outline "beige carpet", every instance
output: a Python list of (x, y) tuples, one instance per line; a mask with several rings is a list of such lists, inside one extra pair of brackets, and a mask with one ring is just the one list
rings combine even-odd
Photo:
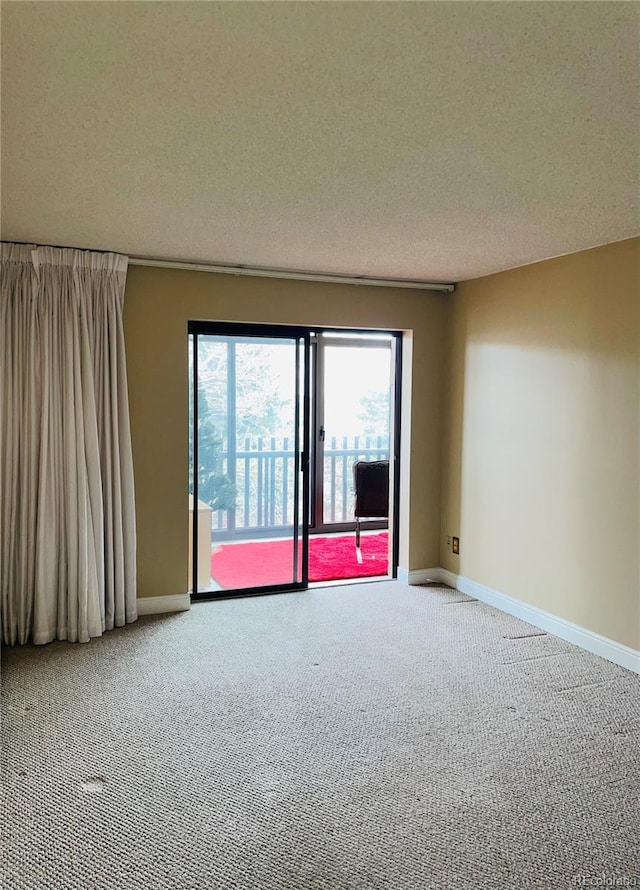
[(597, 879), (638, 879), (640, 681), (631, 673), (446, 588), (409, 588), (393, 581), (323, 589), (303, 593), (196, 604), (190, 613), (146, 619), (85, 645), (57, 644), (4, 650), (3, 746), (5, 843), (4, 886), (12, 890), (74, 888), (107, 890), (237, 888), (244, 890), (486, 888), (594, 886)]

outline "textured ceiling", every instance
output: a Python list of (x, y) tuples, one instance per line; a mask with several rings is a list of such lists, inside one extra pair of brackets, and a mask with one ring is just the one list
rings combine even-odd
[(638, 200), (640, 3), (436, 2), (271, 3), (145, 2), (3, 2), (2, 13), (2, 238), (113, 250), (138, 255), (352, 273), (456, 281), (633, 236), (640, 231)]

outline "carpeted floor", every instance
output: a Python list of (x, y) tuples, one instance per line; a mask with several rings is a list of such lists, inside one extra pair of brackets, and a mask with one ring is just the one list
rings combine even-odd
[(195, 604), (189, 613), (145, 619), (86, 645), (54, 644), (5, 650), (3, 669), (3, 812), (6, 828), (4, 888), (14, 890), (96, 888), (100, 890), (231, 890), (402, 890), (593, 886), (604, 877), (631, 880), (638, 877), (640, 682), (633, 674), (444, 587), (410, 588), (393, 581), (313, 590), (303, 593)]

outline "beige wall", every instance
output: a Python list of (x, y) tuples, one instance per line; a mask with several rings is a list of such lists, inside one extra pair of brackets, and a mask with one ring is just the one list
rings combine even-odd
[[(129, 270), (125, 300), (125, 324), (137, 510), (138, 544), (138, 596), (145, 597), (186, 592), (188, 568), (187, 479), (187, 323), (189, 319), (284, 323), (325, 326), (386, 328), (406, 331), (405, 350), (401, 466), (400, 567), (409, 569), (438, 565), (440, 528), (443, 336), (448, 296), (429, 292), (233, 276), (132, 266)], [(411, 407), (411, 389), (417, 394)]]
[[(457, 573), (636, 649), (640, 646), (640, 358), (640, 239), (634, 239), (463, 283), (451, 301), (445, 393), (445, 424), (441, 564)], [(460, 535), (460, 558), (447, 553), (446, 535)]]

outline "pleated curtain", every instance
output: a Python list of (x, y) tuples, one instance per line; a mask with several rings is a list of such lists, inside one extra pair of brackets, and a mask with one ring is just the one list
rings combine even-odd
[(114, 254), (4, 243), (0, 245), (0, 598), (3, 643), (42, 643), (56, 639), (82, 642), (136, 619), (135, 534), (134, 492), (122, 310), (128, 258)]

